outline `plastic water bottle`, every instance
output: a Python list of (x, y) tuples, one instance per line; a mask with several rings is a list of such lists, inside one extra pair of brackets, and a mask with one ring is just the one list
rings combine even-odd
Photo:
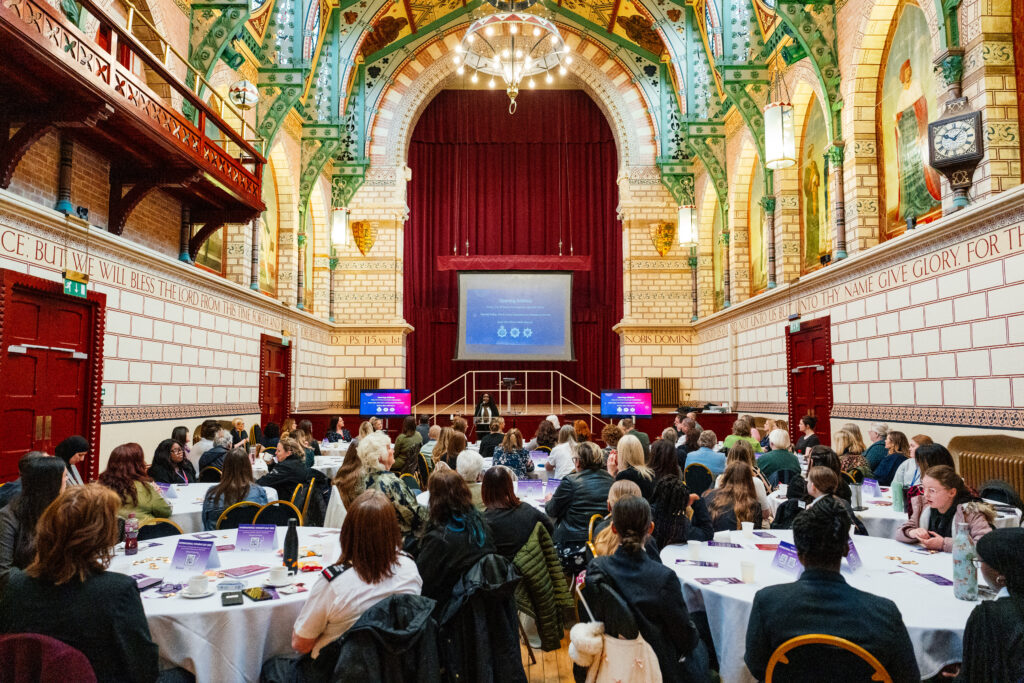
[(893, 483), (890, 488), (892, 499), (892, 508), (894, 512), (905, 512), (905, 507), (904, 490), (902, 485), (898, 483)]
[(283, 551), (283, 565), (288, 568), (291, 575), (298, 572), (298, 546), (297, 519), (290, 519), (284, 542)]
[(977, 569), (974, 564), (975, 550), (974, 543), (969, 534), (969, 525), (965, 523), (958, 523), (952, 547), (954, 586), (954, 597), (961, 600), (974, 601), (978, 599), (978, 584)]
[(138, 551), (138, 544), (139, 522), (134, 513), (130, 513), (125, 524), (125, 555), (135, 555)]

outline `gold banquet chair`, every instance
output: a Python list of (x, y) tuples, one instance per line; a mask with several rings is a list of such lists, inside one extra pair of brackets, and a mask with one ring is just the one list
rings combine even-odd
[[(893, 683), (892, 679), (881, 663), (865, 649), (855, 643), (840, 637), (826, 634), (806, 634), (789, 639), (779, 645), (770, 657), (766, 670), (765, 683), (772, 683), (776, 675), (782, 680), (788, 680), (783, 671), (776, 674), (776, 669), (780, 664), (785, 665), (790, 663), (787, 655), (797, 648), (811, 646), (828, 646), (841, 649), (854, 655), (865, 662), (873, 671), (872, 677), (868, 680), (880, 683)], [(835, 653), (828, 652), (823, 654), (831, 659)]]

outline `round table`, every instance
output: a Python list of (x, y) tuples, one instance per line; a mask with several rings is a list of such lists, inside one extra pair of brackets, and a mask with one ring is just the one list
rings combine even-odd
[[(331, 480), (340, 468), (344, 458), (344, 452), (340, 455), (334, 455), (332, 450), (330, 455), (327, 454), (315, 457), (313, 468), (321, 472)], [(256, 480), (267, 474), (268, 470), (266, 462), (261, 459), (257, 458), (253, 465), (253, 475)]]
[[(152, 638), (159, 648), (162, 667), (180, 666), (195, 674), (198, 682), (257, 681), (263, 661), (273, 656), (297, 654), (290, 648), (293, 625), (309, 593), (281, 594), (279, 599), (257, 602), (243, 596), (243, 605), (222, 607), (219, 590), (207, 598), (187, 599), (178, 594), (163, 598), (156, 587), (140, 593)], [(127, 558), (120, 549), (110, 565), (110, 570), (132, 575), (143, 574), (176, 583), (187, 583), (187, 576), (169, 569), (170, 563), (163, 560), (172, 558), (178, 539), (196, 537), (195, 533), (140, 542), (139, 554)], [(308, 549), (320, 554), (307, 560), (326, 566), (336, 561), (340, 553), (337, 530), (299, 526), (300, 556)], [(220, 570), (255, 565), (274, 566), (282, 562), (275, 552), (258, 552), (218, 551)], [(235, 544), (236, 530), (217, 531), (214, 540), (218, 546)], [(319, 573), (300, 573), (295, 579), (309, 589), (320, 577)], [(247, 587), (261, 586), (267, 575), (263, 572), (239, 580)], [(283, 544), (285, 530), (282, 526), (277, 533), (278, 548)], [(230, 579), (218, 578), (210, 580), (215, 589), (218, 582)]]
[[(952, 556), (948, 553), (929, 554), (915, 550), (915, 546), (888, 539), (857, 536), (853, 539), (863, 565), (856, 573), (843, 572), (844, 579), (853, 587), (893, 600), (899, 608), (913, 645), (922, 678), (931, 678), (944, 666), (961, 660), (963, 632), (968, 616), (978, 603), (954, 599), (952, 586), (940, 586), (910, 572), (901, 560), (916, 560), (912, 571), (937, 574), (952, 580)], [(731, 541), (743, 545), (741, 549), (712, 547), (700, 543), (699, 560), (717, 562), (719, 567), (698, 567), (676, 561), (690, 559), (690, 551), (686, 545), (671, 545), (661, 551), (662, 561), (679, 575), (685, 601), (690, 612), (705, 610), (720, 663), (722, 680), (727, 683), (746, 683), (754, 680), (744, 662), (746, 630), (754, 595), (761, 587), (795, 581), (796, 576), (771, 567), (774, 551), (757, 549), (753, 543), (776, 544), (781, 540), (792, 543), (792, 531), (772, 530), (773, 538), (747, 539), (739, 532), (731, 532)], [(696, 578), (741, 577), (740, 564), (743, 560), (755, 563), (754, 584), (698, 583)]]
[[(866, 509), (854, 512), (864, 524), (870, 536), (886, 538), (895, 538), (896, 533), (908, 519), (908, 513), (895, 511), (892, 507), (891, 490), (887, 487), (882, 487), (880, 496), (863, 494), (862, 503)], [(997, 516), (994, 522), (995, 528), (1008, 528), (1020, 526), (1021, 518), (1019, 511), (1010, 512), (1002, 510), (997, 510)], [(780, 504), (786, 500), (784, 495), (778, 490), (767, 496), (773, 517)], [(994, 501), (986, 501), (991, 504), (1002, 505)]]
[[(200, 532), (203, 530), (202, 513), (203, 501), (208, 490), (217, 484), (211, 483), (197, 483), (185, 485), (173, 485), (176, 497), (166, 498), (172, 509), (172, 513), (170, 519), (180, 527), (184, 533)], [(269, 503), (278, 499), (276, 490), (270, 487), (264, 487)]]

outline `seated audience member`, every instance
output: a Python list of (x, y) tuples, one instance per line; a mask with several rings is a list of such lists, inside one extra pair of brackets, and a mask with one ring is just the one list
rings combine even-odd
[(147, 475), (142, 447), (136, 443), (126, 443), (113, 449), (108, 460), (106, 470), (99, 476), (98, 481), (118, 494), (122, 503), (117, 515), (126, 519), (132, 512), (139, 521), (140, 525), (153, 518), (165, 518), (171, 516), (171, 507), (152, 483), (152, 479)]
[(543, 524), (550, 535), (554, 533), (554, 525), (549, 517), (528, 503), (522, 501), (515, 495), (513, 475), (508, 468), (501, 466), (493, 466), (484, 473), (481, 488), (482, 499), (485, 507), (484, 518), (490, 529), (495, 547), (498, 553), (511, 560), (529, 539), (538, 523)]
[(290, 438), (294, 439), (299, 445), (301, 450), (304, 463), (307, 469), (312, 469), (315, 463), (316, 451), (313, 446), (316, 442), (312, 438), (309, 432), (300, 426), (296, 426), (290, 433)]
[(740, 441), (744, 441), (751, 446), (752, 452), (757, 453), (762, 453), (759, 441), (752, 436), (751, 432), (753, 425), (744, 418), (740, 418), (734, 421), (732, 428), (732, 433), (724, 439), (724, 446), (726, 450), (730, 449), (733, 445)]
[(860, 428), (854, 423), (845, 423), (841, 429), (849, 434), (852, 439), (852, 446), (853, 452), (859, 453), (866, 456), (868, 448), (863, 439)]
[(800, 419), (800, 430), (803, 436), (798, 439), (795, 448), (796, 452), (800, 454), (806, 453), (807, 449), (815, 446), (820, 445), (820, 440), (814, 430), (818, 419), (814, 416), (806, 415)]
[(192, 464), (185, 456), (184, 450), (178, 442), (172, 439), (164, 439), (156, 448), (152, 463), (147, 472), (154, 482), (170, 484), (192, 484), (197, 482), (197, 474)]
[(417, 430), (416, 420), (413, 416), (409, 415), (404, 418), (402, 432), (395, 440), (394, 448), (395, 460), (392, 471), (399, 475), (406, 473), (417, 474), (419, 470), (419, 453), (422, 446), (422, 439)]
[(435, 445), (431, 450), (430, 455), (434, 467), (441, 461), (447, 452), (450, 444), (454, 436), (455, 432), (450, 426), (441, 428)]
[(396, 512), (403, 535), (418, 534), (427, 521), (427, 510), (417, 503), (414, 495), (402, 480), (390, 470), (394, 460), (393, 449), (389, 438), (382, 432), (374, 432), (360, 440), (357, 449), (364, 473), (364, 490), (377, 490), (382, 492), (391, 502)]
[(230, 431), (232, 438), (232, 447), (238, 446), (240, 444), (244, 447), (248, 447), (248, 441), (249, 437), (247, 432), (244, 427), (244, 420), (241, 418), (235, 418), (232, 422), (232, 428)]
[(213, 467), (223, 470), (223, 460), (226, 454), (232, 447), (232, 437), (229, 430), (219, 429), (214, 438), (214, 446), (205, 451), (199, 461), (198, 473), (207, 467)]
[(925, 470), (920, 470), (916, 458), (916, 452), (920, 446), (933, 445), (932, 439), (926, 435), (919, 434), (910, 438), (908, 442), (908, 457), (900, 463), (892, 479), (891, 486), (902, 486), (905, 490), (920, 483), (921, 475)]
[(797, 475), (801, 473), (801, 466), (800, 461), (789, 449), (791, 443), (788, 432), (782, 429), (774, 429), (765, 437), (769, 440), (770, 450), (757, 459), (757, 464), (762, 474), (766, 477), (783, 470), (787, 470)]
[(418, 433), (419, 433), (424, 444), (429, 440), (429, 433), (430, 427), (429, 420), (430, 418), (426, 415), (422, 414), (418, 416), (418, 423), (416, 429)]
[(843, 472), (851, 472), (857, 469), (867, 477), (871, 472), (867, 465), (867, 461), (862, 452), (857, 449), (858, 447), (852, 434), (841, 428), (833, 434), (833, 450), (839, 456), (840, 462), (840, 467)]
[[(675, 475), (658, 478), (651, 501), (652, 513), (655, 525), (653, 537), (660, 549), (670, 544), (685, 543), (690, 540), (699, 541), (711, 541), (714, 534), (713, 525), (704, 500), (696, 494), (691, 494), (680, 476)], [(687, 514), (688, 508), (692, 508), (692, 520)], [(654, 452), (652, 445), (652, 457)]]
[[(794, 637), (809, 634), (828, 634), (849, 640), (864, 648), (882, 664), (895, 683), (917, 683), (921, 680), (913, 648), (901, 614), (893, 601), (848, 586), (840, 572), (841, 560), (849, 551), (849, 517), (842, 503), (833, 497), (827, 497), (797, 516), (793, 526), (793, 535), (799, 559), (805, 570), (796, 582), (762, 588), (755, 596), (748, 621), (745, 661), (752, 675), (759, 680), (764, 680), (767, 665), (772, 654), (781, 644)], [(802, 653), (800, 649), (789, 654), (790, 664), (775, 670), (780, 679), (788, 667), (799, 666), (805, 676), (816, 670), (825, 680), (840, 681), (865, 680), (833, 667), (836, 655), (831, 651), (810, 647)], [(812, 680), (807, 678), (792, 677), (785, 680)]]
[(836, 475), (839, 482), (835, 495), (847, 501), (852, 501), (852, 490), (850, 487), (850, 480), (843, 474), (838, 456), (829, 446), (819, 445), (812, 448), (808, 460), (808, 468), (816, 466), (825, 466), (832, 470)]
[(596, 445), (590, 442), (577, 445), (575, 455), (577, 470), (565, 477), (545, 506), (546, 513), (555, 520), (555, 531), (553, 539), (557, 546), (582, 546), (587, 540), (591, 515), (605, 513), (608, 492), (614, 480), (604, 467), (602, 455)]
[(742, 415), (741, 418), (745, 420), (750, 426), (750, 435), (760, 446), (761, 434), (756, 426), (756, 419), (751, 415)]
[(204, 530), (209, 531), (214, 529), (221, 514), (230, 506), (243, 501), (249, 501), (262, 505), (267, 504), (268, 498), (265, 489), (253, 482), (252, 467), (244, 447), (238, 447), (228, 452), (223, 461), (223, 473), (219, 482), (208, 490), (203, 501), (202, 514)]
[(0, 511), (0, 577), (13, 567), (23, 569), (31, 563), (35, 556), (36, 525), (43, 512), (67, 486), (66, 471), (63, 459), (37, 455), (30, 457), (24, 457), (19, 460), (18, 467), (22, 484), (20, 492), (11, 503)]
[(190, 457), (191, 443), (191, 434), (188, 428), (184, 426), (177, 426), (172, 431), (170, 438), (179, 443), (182, 447), (185, 457), (191, 463), (192, 461)]
[(1024, 601), (1024, 528), (995, 529), (978, 541), (976, 551), (981, 563), (981, 574), (992, 589), (998, 592), (996, 600), (982, 601), (974, 608), (966, 624), (963, 642), (963, 662), (956, 680), (966, 683), (986, 683), (998, 681), (1024, 681), (1024, 619), (1021, 614)]
[(676, 443), (676, 453), (677, 461), (681, 469), (685, 467), (687, 455), (699, 448), (699, 437), (703, 430), (690, 418), (686, 417), (681, 420), (680, 425), (682, 431)]
[(575, 441), (579, 443), (592, 440), (592, 434), (590, 429), (585, 420), (579, 419), (574, 422), (573, 426), (575, 434)]
[(464, 436), (467, 436), (468, 424), (467, 420), (457, 415), (452, 421), (452, 427), (455, 431), (460, 433)]
[(765, 421), (763, 434), (759, 442), (763, 451), (767, 453), (769, 451), (773, 448), (770, 443), (770, 433), (778, 428), (776, 421), (770, 418)]
[(361, 460), (358, 454), (358, 445), (354, 442), (350, 442), (341, 466), (333, 478), (329, 500), (325, 516), (324, 527), (340, 529), (347, 514), (347, 509), (365, 489), (365, 471)]
[(360, 423), (360, 424), (355, 441), (365, 437), (375, 432), (374, 426), (372, 421), (368, 420)]
[(420, 455), (432, 460), (433, 451), (439, 440), (442, 429), (440, 426), (435, 424), (429, 427), (427, 434), (427, 438), (420, 450)]
[[(751, 469), (758, 502), (765, 520), (769, 517), (770, 508), (767, 495), (771, 488), (767, 481), (757, 467), (752, 450), (746, 441), (738, 441), (733, 447), (728, 450), (727, 459), (727, 464), (738, 460), (746, 463)], [(716, 478), (715, 487), (720, 486), (724, 475)]]
[(299, 658), (275, 657), (264, 664), (261, 680), (288, 681), (295, 683), (311, 683), (332, 680), (337, 656), (320, 658), (321, 653), (354, 625), (362, 614), (382, 600), (396, 594), (419, 595), (423, 584), (414, 559), (401, 551), (402, 535), (389, 499), (378, 491), (366, 491), (354, 500), (340, 532), (341, 554), (336, 563), (324, 569), (316, 579), (295, 623), (291, 643), (292, 649), (301, 654)]
[(638, 485), (644, 498), (649, 500), (653, 493), (654, 485), (654, 473), (645, 463), (644, 451), (641, 443), (633, 434), (628, 434), (619, 441), (616, 456), (609, 459), (607, 464), (608, 472), (614, 476), (616, 481), (621, 480), (627, 480), (632, 481)]
[(875, 423), (870, 426), (867, 433), (869, 438), (872, 442), (870, 446), (866, 449), (864, 454), (870, 468), (873, 472), (877, 473), (878, 468), (884, 458), (889, 454), (886, 445), (886, 439), (889, 432), (889, 426), (884, 423)]
[(429, 481), (429, 519), (424, 533), (419, 541), (416, 563), (422, 578), (422, 594), (437, 601), (439, 610), (447, 602), (455, 585), (465, 572), (483, 557), (496, 551), (490, 532), (482, 516), (473, 505), (470, 492), (463, 479), (454, 471), (436, 471)]
[(480, 438), (479, 449), (480, 455), (485, 458), (493, 457), (495, 449), (501, 444), (505, 436), (502, 431), (504, 424), (504, 418), (497, 417), (490, 420), (489, 427), (489, 432)]
[(79, 472), (77, 466), (83, 462), (89, 451), (89, 443), (83, 436), (75, 435), (65, 439), (54, 448), (54, 455), (65, 463), (69, 486), (82, 485), (84, 481)]
[(545, 466), (551, 478), (562, 479), (573, 471), (574, 465), (572, 460), (576, 445), (574, 428), (570, 425), (563, 425), (558, 433), (558, 443), (551, 451)]
[(903, 433), (898, 431), (889, 431), (886, 437), (885, 445), (888, 454), (873, 471), (876, 479), (881, 486), (890, 486), (900, 465), (907, 461), (909, 457), (909, 441)]
[[(436, 462), (442, 462), (454, 471), (456, 467), (458, 455), (468, 449), (468, 443), (465, 433), (453, 429), (444, 451), (440, 453), (440, 457), (435, 459)], [(433, 454), (438, 455), (436, 448)]]
[(549, 453), (558, 442), (558, 434), (557, 417), (553, 416), (547, 416), (549, 417), (539, 423), (533, 440), (524, 447), (529, 451), (540, 450)]
[(295, 438), (292, 433), (296, 430), (297, 426), (296, 419), (289, 417), (282, 422), (280, 429), (280, 438)]
[(278, 500), (291, 500), (297, 486), (301, 484), (308, 485), (311, 475), (305, 463), (305, 455), (304, 451), (298, 442), (291, 438), (280, 438), (277, 444), (274, 461), (269, 464), (269, 472), (256, 481), (259, 486), (274, 488), (278, 495)]
[(501, 466), (509, 468), (519, 479), (524, 479), (535, 470), (535, 465), (528, 451), (523, 447), (521, 432), (514, 427), (504, 435), (501, 444), (493, 450), (492, 467)]
[[(16, 498), (20, 494), (22, 482), (20, 477), (0, 486), (0, 509), (4, 508)], [(30, 451), (23, 455), (19, 460), (19, 470), (21, 466), (21, 462), (27, 459), (39, 457), (50, 457), (48, 454), (41, 451)]]
[(620, 427), (626, 435), (634, 435), (642, 444), (645, 459), (649, 455), (650, 443), (649, 436), (644, 432), (640, 431), (635, 428), (635, 424), (633, 418), (623, 418), (619, 423)]
[(313, 450), (314, 456), (320, 456), (322, 455), (319, 442), (315, 437), (313, 433), (313, 428), (311, 420), (307, 419), (303, 419), (298, 424), (298, 428), (304, 433), (307, 446)]
[(214, 440), (218, 432), (222, 428), (217, 420), (209, 419), (202, 422), (199, 433), (200, 435), (200, 440), (194, 443), (188, 453), (188, 457), (197, 471), (201, 470), (200, 464), (200, 459), (205, 452), (214, 447)]
[(674, 427), (666, 427), (662, 432), (658, 440), (666, 440), (673, 444), (673, 447), (678, 438), (678, 433)]
[(771, 529), (791, 529), (798, 514), (806, 508), (813, 498), (808, 492), (808, 483), (802, 475), (797, 475), (792, 478), (786, 489), (786, 500), (780, 504), (776, 510), (771, 523)]
[[(618, 536), (612, 529), (612, 510), (617, 502), (627, 497), (637, 497), (642, 498), (639, 487), (633, 482), (628, 480), (621, 480), (613, 483), (608, 493), (607, 504), (607, 515), (600, 521), (594, 525), (592, 537), (592, 548), (594, 557), (611, 555), (617, 550), (620, 540)], [(654, 559), (660, 562), (660, 551), (657, 543), (653, 536), (649, 536), (645, 544), (645, 551)]]
[(732, 530), (741, 529), (741, 522), (753, 522), (756, 527), (760, 527), (764, 518), (755, 486), (753, 473), (748, 463), (742, 459), (737, 459), (728, 464), (718, 487), (707, 491), (703, 497), (711, 518), (714, 531)]
[(726, 454), (712, 450), (717, 444), (717, 436), (713, 430), (703, 430), (698, 438), (698, 449), (689, 453), (686, 457), (684, 468), (694, 463), (705, 465), (715, 476), (722, 474), (726, 467)]
[(278, 424), (271, 422), (263, 429), (262, 445), (268, 450), (272, 450), (276, 449), (281, 436), (280, 428)]
[(649, 461), (649, 466), (652, 471), (655, 483), (662, 478), (668, 476), (682, 477), (682, 471), (677, 460), (674, 440), (662, 438), (652, 443)]
[(24, 571), (15, 569), (8, 574), (6, 589), (0, 595), (0, 633), (35, 633), (55, 638), (82, 652), (91, 664), (97, 680), (103, 683), (123, 682), (150, 683), (158, 679), (158, 647), (152, 640), (136, 581), (127, 574), (106, 570), (119, 536), (117, 515), (121, 501), (113, 491), (97, 483), (68, 488), (42, 513), (36, 528), (35, 558)]
[(484, 462), (478, 451), (466, 450), (459, 454), (456, 463), (456, 470), (466, 483), (470, 491), (473, 504), (476, 509), (482, 513), (484, 509), (481, 491), (481, 477), (483, 470)]
[(995, 513), (992, 507), (975, 496), (968, 490), (962, 479), (951, 467), (942, 465), (930, 468), (926, 471), (922, 481), (922, 493), (911, 501), (911, 517), (896, 533), (896, 539), (908, 543), (918, 543), (930, 550), (951, 552), (957, 524), (967, 523), (972, 541), (976, 543), (980, 538), (991, 531)]
[(612, 530), (620, 539), (614, 554), (594, 558), (587, 567), (587, 585), (606, 582), (618, 593), (634, 615), (642, 637), (651, 647), (657, 657), (662, 680), (671, 683), (707, 680), (706, 664), (707, 657), (696, 629), (691, 621), (682, 593), (679, 579), (673, 570), (644, 552), (647, 541), (653, 529), (650, 506), (642, 497), (627, 496), (617, 501), (612, 510)]
[(612, 423), (608, 423), (602, 430), (601, 437), (605, 444), (605, 446), (603, 450), (605, 461), (616, 452), (618, 443), (624, 435), (623, 429)]
[(344, 426), (344, 419), (340, 416), (336, 416), (329, 420), (327, 431), (325, 435), (325, 440), (329, 443), (346, 442), (350, 442), (352, 439), (350, 432)]
[(835, 495), (839, 485), (839, 478), (834, 471), (824, 466), (814, 466), (809, 469), (806, 485), (808, 498), (812, 498), (805, 507), (810, 508), (826, 497), (834, 497), (841, 502), (846, 510), (855, 529), (855, 535), (868, 535), (867, 529), (855, 514), (849, 502)]
[[(955, 471), (955, 465), (952, 455), (943, 445), (933, 443), (918, 446), (914, 452), (914, 459), (918, 472), (927, 472), (929, 468), (945, 464)], [(904, 500), (906, 509), (911, 509), (912, 499), (922, 493), (922, 488), (920, 476), (915, 484), (904, 489)]]

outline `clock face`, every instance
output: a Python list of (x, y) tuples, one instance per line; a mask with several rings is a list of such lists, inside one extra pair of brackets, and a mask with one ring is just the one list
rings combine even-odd
[(978, 143), (974, 125), (966, 120), (957, 120), (933, 129), (933, 145), (937, 159), (950, 159), (976, 153), (978, 149)]

